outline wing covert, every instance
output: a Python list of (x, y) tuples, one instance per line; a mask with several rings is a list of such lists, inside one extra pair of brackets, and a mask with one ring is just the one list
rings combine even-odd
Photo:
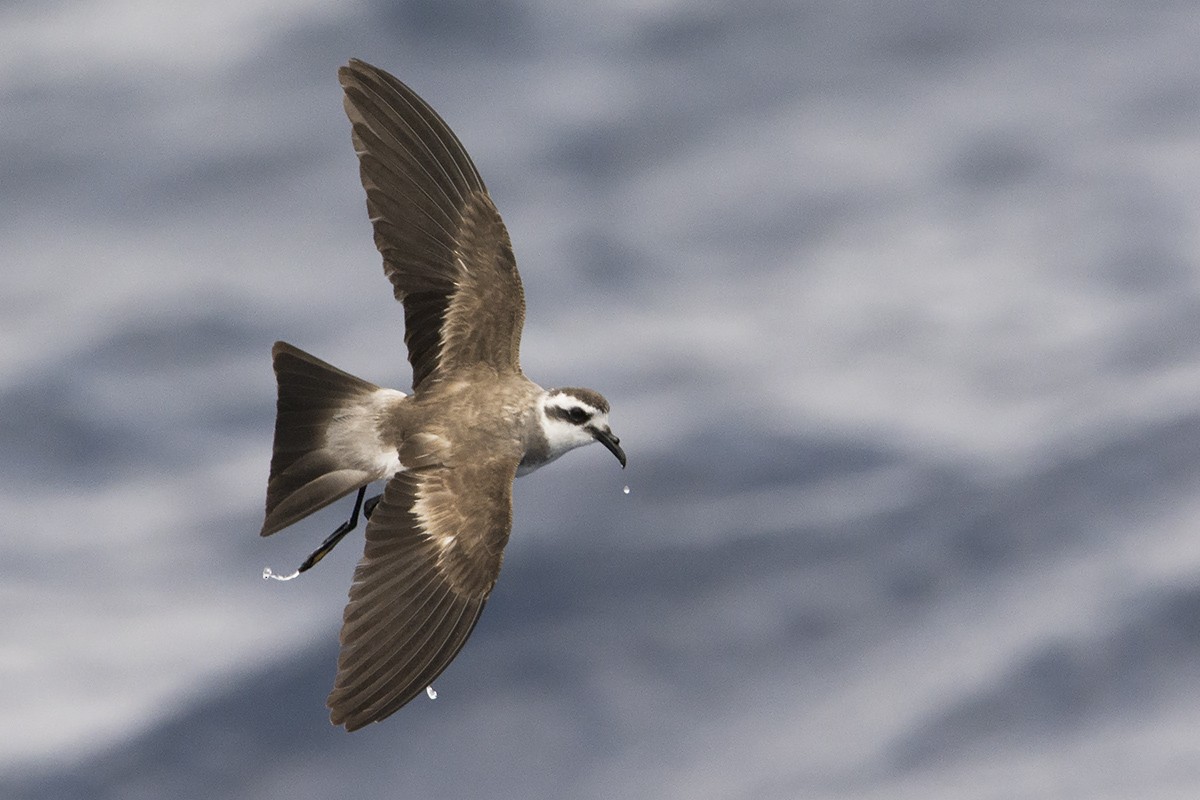
[(475, 625), (498, 576), (511, 525), (511, 489), (517, 462), (497, 460), (480, 465), (427, 467), (398, 474), (390, 480), (368, 523), (364, 556), (357, 567), (344, 616), (337, 678), (327, 702), (333, 723), (353, 730), (391, 715), (432, 683), (462, 648)]
[(344, 105), (349, 119), (377, 247), (383, 257), (385, 272), (405, 310), (405, 338), (413, 371), (414, 392), (431, 378), (483, 363), (503, 372), (519, 370), (519, 342), (524, 319), (524, 295), (507, 231), (468, 153), (440, 116), (407, 86), (389, 74), (357, 59), (338, 71), (345, 94)]

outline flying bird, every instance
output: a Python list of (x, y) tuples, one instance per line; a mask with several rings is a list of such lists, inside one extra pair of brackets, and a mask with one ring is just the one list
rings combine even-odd
[[(386, 718), (427, 688), (458, 654), (476, 624), (497, 578), (512, 524), (512, 481), (583, 445), (599, 441), (625, 466), (627, 458), (610, 426), (608, 402), (596, 391), (579, 388), (543, 389), (523, 375), (518, 359), (525, 308), (523, 290), (507, 231), (468, 153), (441, 117), (410, 88), (385, 71), (353, 59), (338, 72), (376, 245), (382, 256), (384, 272), (404, 310), (406, 353), (412, 369), (412, 394), (380, 387), (347, 373), (283, 341), (273, 346), (278, 402), (262, 536), (273, 534), (357, 490), (352, 515), (301, 565), (300, 572), (313, 566), (356, 526), (361, 511), (367, 520), (364, 553), (355, 571), (343, 619), (336, 679), (328, 699), (331, 721), (351, 731)], [(364, 501), (367, 485), (385, 480), (382, 494)]]

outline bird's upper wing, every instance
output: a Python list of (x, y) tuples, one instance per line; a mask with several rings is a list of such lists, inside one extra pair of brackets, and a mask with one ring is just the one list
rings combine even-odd
[(364, 555), (355, 572), (341, 634), (341, 649), (335, 685), (328, 699), (332, 722), (353, 730), (391, 715), (432, 683), (458, 653), (474, 627), (499, 574), (503, 550), (511, 529), (511, 491), (518, 460), (510, 458), (453, 467), (431, 466), (399, 473), (387, 483), (382, 499), (368, 521)]
[(524, 319), (523, 292), (507, 231), (473, 163), (456, 136), (434, 110), (401, 81), (363, 61), (353, 60), (339, 71), (368, 206), (377, 245), (396, 296), (404, 305), (407, 342), (415, 392), (427, 381), (483, 362), (501, 372), (519, 371), (519, 342)]

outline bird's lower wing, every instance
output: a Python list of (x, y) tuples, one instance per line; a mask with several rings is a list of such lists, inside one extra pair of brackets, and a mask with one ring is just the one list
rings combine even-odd
[(333, 723), (353, 730), (389, 716), (430, 685), (462, 648), (478, 620), (500, 570), (503, 549), (511, 528), (511, 488), (517, 461), (499, 460), (479, 465), (425, 467), (398, 474), (390, 480), (368, 523), (364, 556), (356, 570), (345, 612), (337, 677), (327, 702)]

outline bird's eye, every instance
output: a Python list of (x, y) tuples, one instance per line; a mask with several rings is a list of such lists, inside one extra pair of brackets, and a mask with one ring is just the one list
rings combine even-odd
[(581, 407), (572, 407), (568, 412), (569, 419), (574, 423), (580, 424), (586, 421), (589, 416)]

